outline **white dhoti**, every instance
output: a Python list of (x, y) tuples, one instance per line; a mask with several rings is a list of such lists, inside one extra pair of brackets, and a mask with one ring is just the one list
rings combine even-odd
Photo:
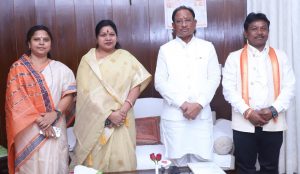
[(212, 159), (213, 145), (213, 124), (211, 118), (205, 119), (198, 119), (194, 120), (183, 120), (177, 121), (161, 119), (161, 129), (163, 141), (165, 145), (166, 152), (165, 154), (166, 158), (173, 159), (177, 159), (181, 158), (187, 154), (192, 154), (205, 160), (209, 160)]

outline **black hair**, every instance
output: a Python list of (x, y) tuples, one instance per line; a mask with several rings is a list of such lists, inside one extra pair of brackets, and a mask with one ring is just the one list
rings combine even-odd
[(244, 25), (244, 30), (247, 31), (250, 24), (255, 21), (260, 20), (262, 20), (266, 22), (268, 26), (269, 29), (270, 23), (270, 22), (266, 16), (265, 14), (261, 13), (255, 13), (251, 12), (253, 13), (249, 13), (245, 20)]
[(194, 10), (190, 7), (188, 7), (183, 5), (178, 7), (173, 11), (172, 16), (172, 20), (174, 24), (175, 20), (175, 16), (177, 12), (184, 9), (184, 10), (188, 10), (192, 15), (195, 20), (195, 15)]
[[(112, 20), (101, 20), (96, 26), (95, 30), (96, 38), (97, 38), (100, 32), (103, 27), (108, 26), (112, 27), (117, 36), (118, 36), (118, 33), (117, 28), (115, 24)], [(115, 47), (115, 49), (117, 49), (121, 48), (121, 46), (117, 40)], [(98, 48), (98, 46), (100, 45), (96, 44), (96, 48)]]
[[(53, 38), (52, 35), (48, 27), (47, 27), (43, 25), (36, 25), (32, 27), (28, 30), (26, 37), (26, 42), (27, 46), (29, 46), (28, 44), (35, 33), (36, 31), (43, 30), (43, 31), (47, 32), (47, 33), (49, 36), (52, 42)], [(32, 55), (31, 54), (31, 50), (29, 49), (24, 53), (28, 56)], [(49, 51), (47, 54), (48, 59), (49, 58), (51, 58), (51, 55)]]

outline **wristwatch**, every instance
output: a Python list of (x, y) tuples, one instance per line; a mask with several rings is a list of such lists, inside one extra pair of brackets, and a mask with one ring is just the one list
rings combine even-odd
[(269, 107), (269, 108), (272, 114), (272, 117), (275, 118), (278, 116), (278, 113), (276, 109), (272, 106)]
[(110, 122), (112, 121), (107, 118), (105, 121), (105, 127), (109, 126), (112, 122)]

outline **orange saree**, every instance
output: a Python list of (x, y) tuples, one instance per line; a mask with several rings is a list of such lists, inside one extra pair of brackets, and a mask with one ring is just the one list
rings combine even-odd
[(23, 163), (32, 156), (32, 154), (44, 144), (46, 140), (44, 136), (39, 134), (38, 128), (35, 132), (30, 132), (29, 138), (22, 145), (18, 145), (18, 148), (15, 148), (15, 140), (18, 134), (19, 134), (34, 123), (41, 113), (49, 112), (55, 109), (48, 87), (42, 74), (34, 70), (28, 56), (24, 54), (23, 56), (12, 65), (9, 72), (7, 81), (6, 98), (5, 106), (6, 118), (6, 124), (8, 144), (8, 165), (10, 174), (14, 174)]

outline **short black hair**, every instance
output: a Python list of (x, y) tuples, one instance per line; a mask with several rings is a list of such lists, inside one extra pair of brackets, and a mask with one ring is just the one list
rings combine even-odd
[[(112, 20), (101, 20), (96, 26), (95, 30), (96, 38), (97, 38), (100, 32), (103, 27), (108, 26), (112, 27), (112, 28), (115, 32), (118, 37), (118, 33), (117, 28), (115, 24)], [(121, 46), (118, 41), (115, 46), (116, 50), (117, 49), (121, 48)], [(97, 43), (96, 48), (98, 48), (98, 44)]]
[[(37, 31), (42, 30), (46, 32), (49, 36), (52, 42), (53, 40), (53, 38), (51, 33), (48, 27), (47, 27), (43, 25), (36, 25), (32, 27), (28, 30), (26, 37), (26, 42), (27, 46), (28, 44), (35, 33)], [(31, 51), (30, 49), (26, 51), (25, 54), (29, 56), (31, 55)], [(48, 51), (47, 56), (49, 58), (51, 58), (51, 55)]]
[(183, 5), (178, 7), (173, 11), (172, 16), (172, 21), (175, 22), (175, 16), (177, 12), (184, 9), (185, 10), (191, 11), (190, 12), (195, 20), (195, 15), (194, 10), (190, 7), (188, 7)]
[(270, 23), (270, 22), (266, 16), (265, 14), (261, 13), (256, 13), (252, 12), (250, 13), (249, 13), (245, 20), (244, 25), (244, 30), (247, 31), (250, 24), (251, 23), (258, 20), (262, 20), (266, 22), (268, 26), (269, 29)]

